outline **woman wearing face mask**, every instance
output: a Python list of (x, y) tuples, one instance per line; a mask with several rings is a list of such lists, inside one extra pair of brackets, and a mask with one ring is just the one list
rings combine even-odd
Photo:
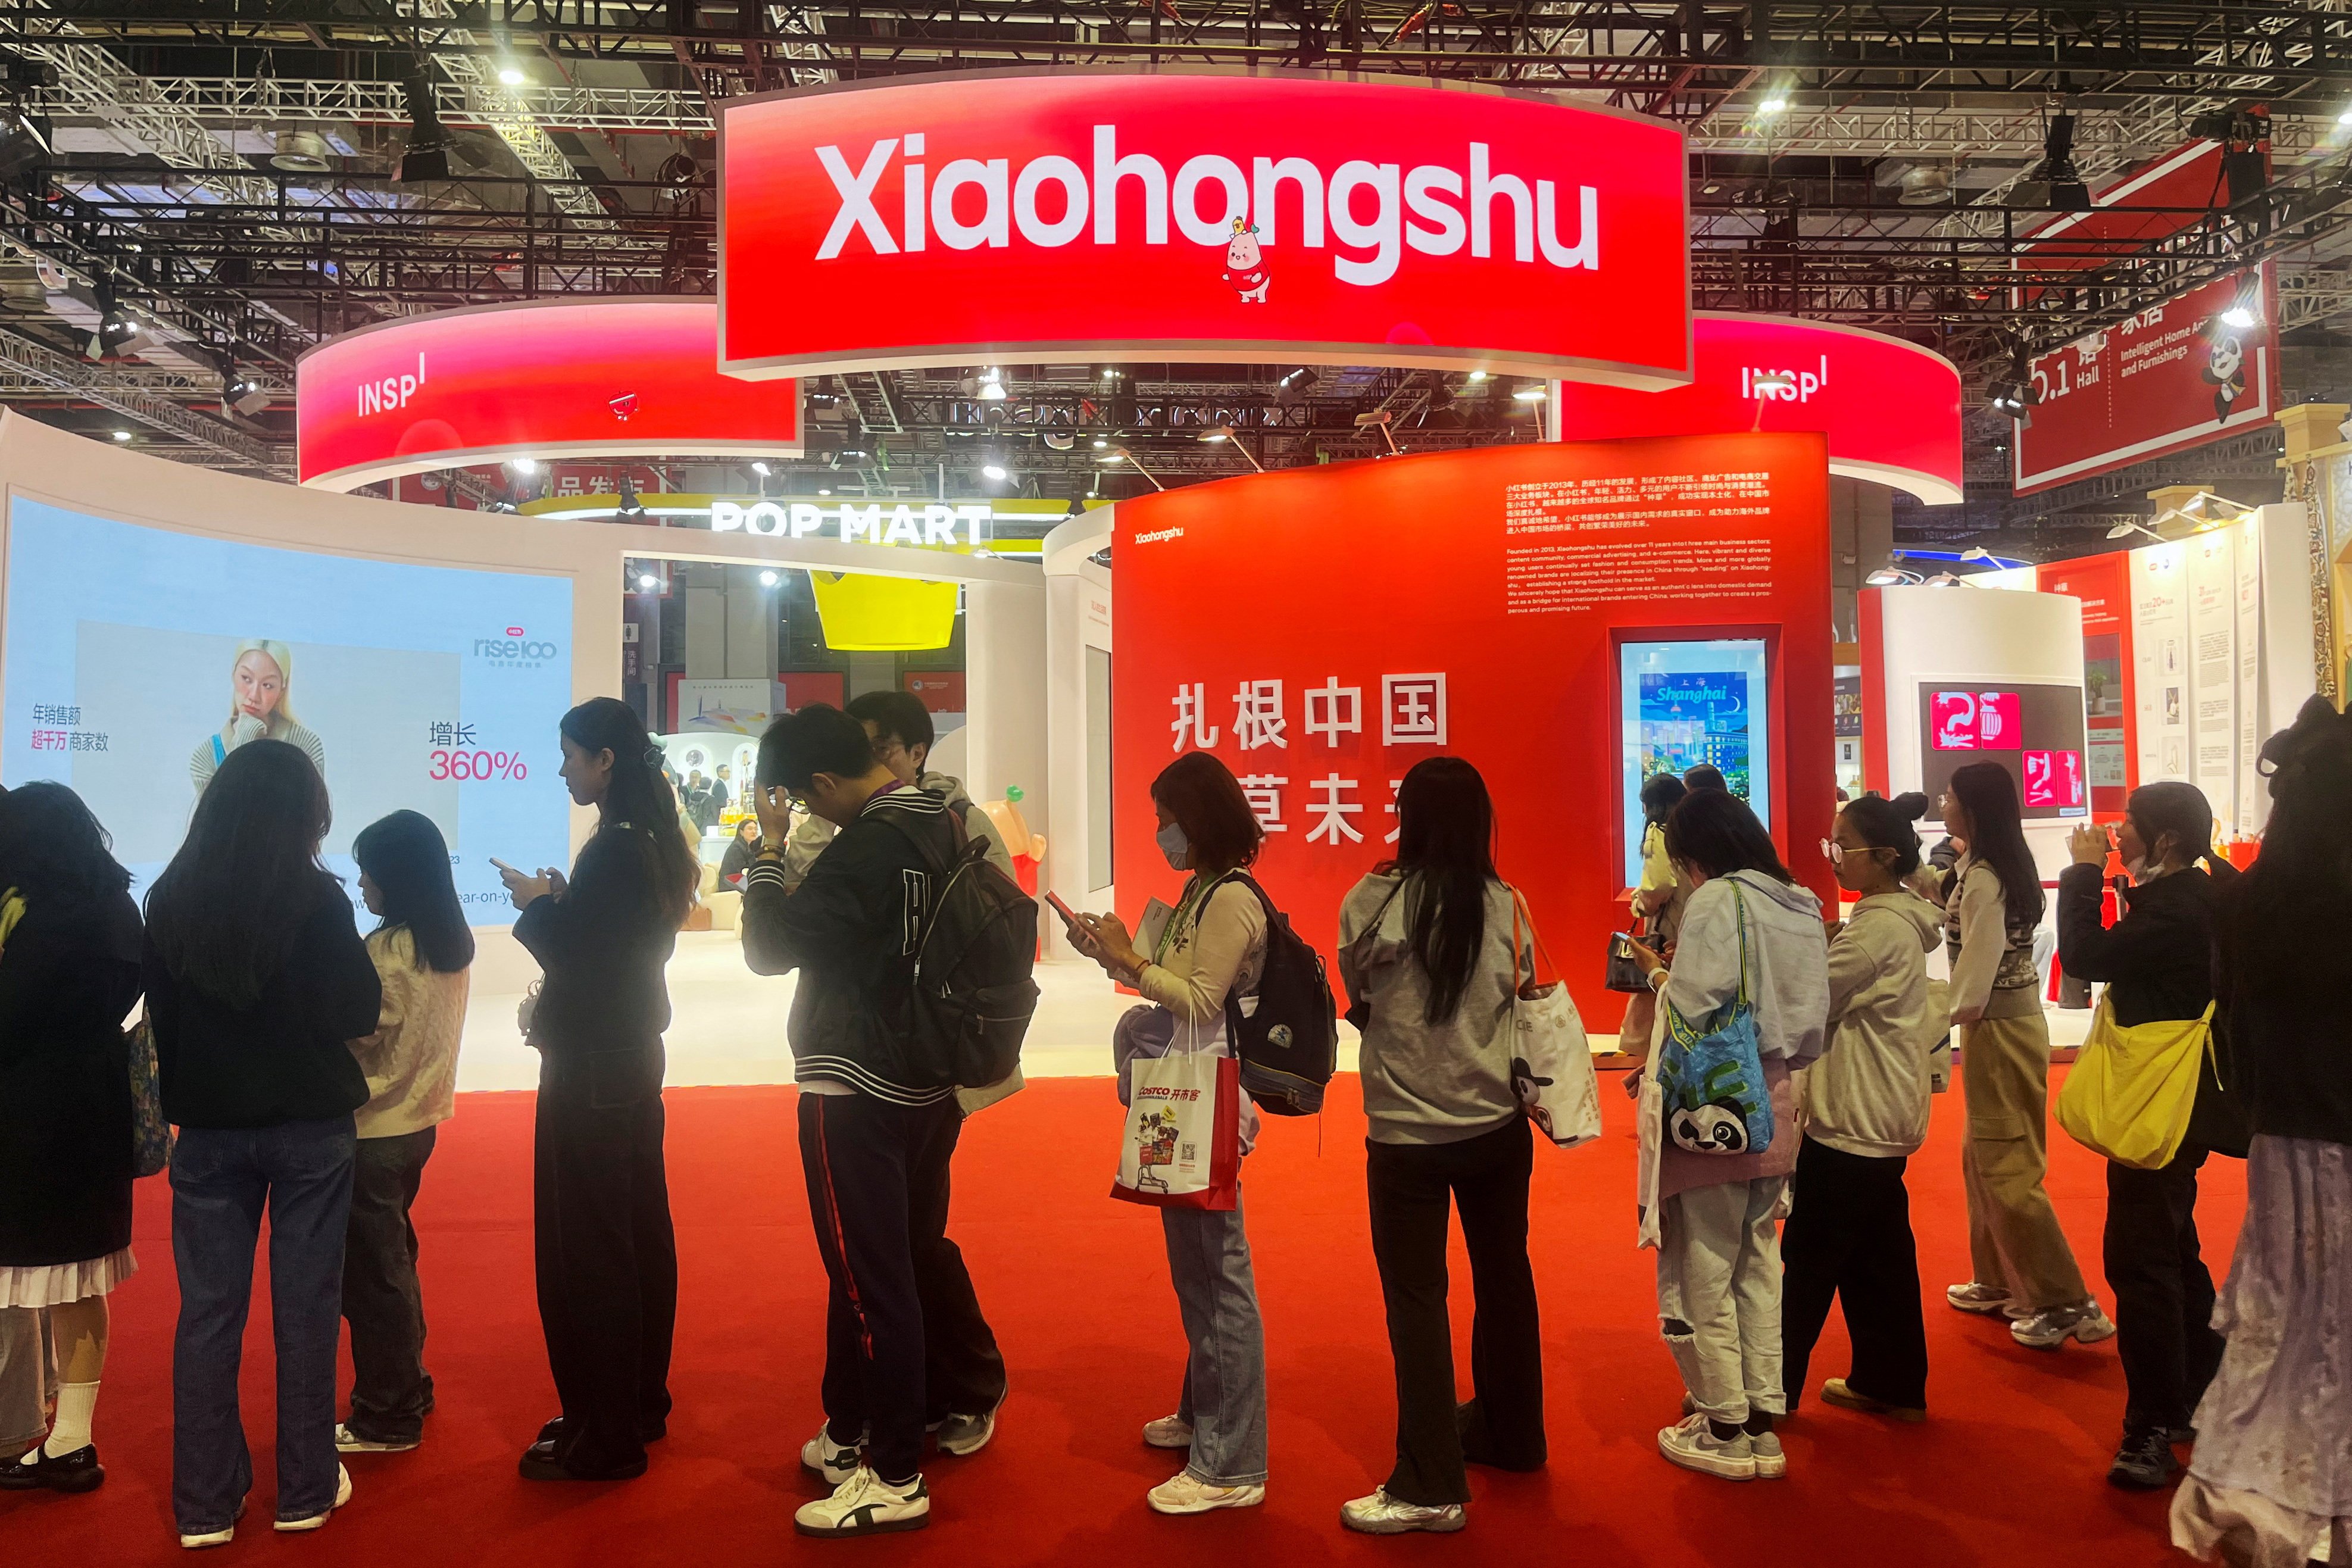
[(231, 669), (232, 706), (221, 730), (198, 743), (191, 756), (190, 773), (196, 793), (201, 794), (228, 753), (253, 740), (266, 738), (285, 742), (306, 752), (323, 781), (327, 770), (320, 739), (295, 718), (290, 700), (291, 651), (286, 644), (272, 639), (247, 639), (237, 644)]
[[(2195, 1407), (2220, 1364), (2224, 1341), (2210, 1325), (2217, 1292), (2201, 1256), (2195, 1217), (2199, 1172), (2212, 1152), (2243, 1158), (2248, 1140), (2241, 1097), (2225, 1094), (2210, 1056), (2202, 1069), (2188, 1134), (2171, 1163), (2154, 1171), (2108, 1162), (2104, 1268), (2116, 1297), (2116, 1339), (2127, 1388), (2122, 1444), (2108, 1474), (2113, 1485), (2152, 1490), (2167, 1484), (2177, 1468), (2171, 1445), (2191, 1437)], [(2212, 967), (2217, 922), (2216, 877), (2235, 877), (2227, 861), (2210, 855), (2213, 819), (2206, 799), (2193, 784), (2167, 781), (2143, 786), (2129, 796), (2115, 844), (2135, 885), (2119, 896), (2123, 915), (2112, 928), (2102, 925), (2102, 879), (2109, 848), (2105, 828), (2085, 825), (2072, 837), (2073, 862), (2061, 875), (2057, 920), (2060, 963), (2067, 974), (2107, 984), (2105, 1004), (2118, 1026), (2201, 1017), (2213, 1001)]]
[(664, 1165), (663, 1035), (670, 1017), (665, 971), (699, 872), (676, 827), (677, 802), (661, 773), (662, 755), (626, 703), (599, 697), (569, 710), (560, 723), (563, 780), (575, 805), (597, 808), (598, 826), (578, 855), (570, 883), (553, 868), (533, 875), (500, 868), (519, 916), (513, 936), (541, 964), (545, 979), (530, 1023), (530, 1042), (543, 1054), (535, 1131), (535, 1247), (540, 1310), (562, 1413), (544, 1426), (519, 1465), (526, 1479), (621, 1479), (644, 1473), (646, 1441), (663, 1436), (671, 1402), (667, 1384), (676, 1308), (677, 1260)]
[(1968, 1126), (1962, 1163), (1975, 1278), (1947, 1289), (1948, 1302), (1958, 1311), (2009, 1317), (2013, 1340), (2031, 1348), (2055, 1350), (2072, 1337), (2088, 1344), (2113, 1336), (2115, 1327), (2088, 1289), (2046, 1192), (2049, 1038), (2032, 942), (2045, 906), (2038, 871), (2022, 832), (2016, 781), (1998, 763), (1972, 763), (1955, 770), (1944, 805), (1945, 826), (1968, 847), (1948, 886), (1945, 931), (1950, 961), (1952, 1023), (1959, 1028)]
[(1800, 1404), (1811, 1355), (1834, 1298), (1841, 1304), (1853, 1349), (1852, 1371), (1821, 1388), (1825, 1403), (1908, 1420), (1925, 1418), (1927, 1360), (1916, 1249), (1905, 1179), (1907, 1159), (1927, 1139), (1934, 1074), (1932, 1057), (1945, 1032), (1943, 1018), (1930, 1016), (1926, 955), (1936, 946), (1941, 912), (1904, 885), (1920, 864), (1920, 844), (1912, 825), (1927, 811), (1926, 796), (1912, 793), (1891, 801), (1871, 795), (1844, 805), (1823, 848), (1841, 886), (1860, 900), (1829, 946), (1830, 1039), (1822, 1058), (1799, 1075), (1797, 1102), (1803, 1130), (1782, 1246), (1784, 1264), (1783, 1373), (1790, 1411)]
[[(1128, 1100), (1130, 1065), (1138, 1058), (1195, 1050), (1230, 1055), (1223, 1025), (1226, 997), (1254, 995), (1264, 968), (1266, 928), (1263, 904), (1238, 872), (1255, 859), (1264, 836), (1236, 779), (1213, 754), (1197, 752), (1178, 758), (1155, 779), (1151, 793), (1159, 818), (1158, 842), (1172, 868), (1190, 873), (1181, 897), (1147, 955), (1138, 950), (1117, 915), (1082, 916), (1077, 933), (1109, 974), (1135, 987), (1151, 1005), (1123, 1018), (1114, 1043), (1123, 1103)], [(1243, 1209), (1238, 1199), (1231, 1211), (1161, 1207), (1170, 1268), (1190, 1346), (1179, 1410), (1143, 1427), (1144, 1442), (1154, 1447), (1189, 1450), (1187, 1468), (1148, 1493), (1150, 1506), (1165, 1514), (1256, 1506), (1264, 1500), (1266, 1478), (1266, 1409), (1264, 1341)], [(1244, 1098), (1240, 1145), (1246, 1155), (1258, 1125), (1257, 1113)]]

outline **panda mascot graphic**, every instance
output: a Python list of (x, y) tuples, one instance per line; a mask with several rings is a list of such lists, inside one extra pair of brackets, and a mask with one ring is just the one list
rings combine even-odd
[(2203, 380), (2215, 388), (2213, 397), (2216, 421), (2226, 421), (2233, 407), (2245, 392), (2245, 351), (2239, 332), (2216, 320), (2208, 329), (2208, 360), (2200, 374)]
[(1690, 1152), (1715, 1155), (1735, 1155), (1748, 1152), (1749, 1140), (1744, 1113), (1735, 1101), (1717, 1101), (1672, 1109), (1667, 1119), (1667, 1135), (1675, 1145)]

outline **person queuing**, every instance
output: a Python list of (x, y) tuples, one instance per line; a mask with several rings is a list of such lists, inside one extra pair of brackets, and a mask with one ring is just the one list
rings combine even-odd
[(79, 796), (63, 784), (37, 782), (0, 796), (0, 1309), (46, 1309), (60, 1363), (56, 1417), (43, 1441), (26, 1450), (0, 1451), (0, 1489), (88, 1491), (105, 1479), (91, 1428), (109, 1344), (109, 1293), (137, 1270), (131, 1248), (133, 1118), (121, 1021), (140, 994), (142, 926), (126, 870), (112, 858), (109, 838)]
[[(1645, 946), (1670, 962), (1688, 893), (1676, 875), (1664, 844), (1664, 821), (1687, 791), (1682, 780), (1669, 773), (1660, 773), (1643, 782), (1639, 798), (1645, 820), (1641, 843), (1642, 871), (1634, 890), (1633, 912), (1639, 921)], [(1638, 1058), (1647, 1055), (1655, 1028), (1655, 992), (1643, 991), (1631, 995), (1620, 1031), (1619, 1050)]]
[(2000, 764), (1972, 763), (1955, 770), (1942, 808), (1947, 829), (1966, 847), (1948, 889), (1946, 928), (1953, 1023), (1959, 1027), (1967, 1113), (1963, 1172), (1974, 1278), (1946, 1291), (1949, 1305), (1964, 1312), (2008, 1316), (2015, 1342), (2037, 1349), (2058, 1349), (2071, 1337), (2088, 1344), (2113, 1336), (2115, 1327), (2087, 1288), (2045, 1190), (2050, 1041), (2032, 944), (2045, 905), (2038, 871), (2023, 835), (2016, 781)]
[(343, 1245), (349, 1219), (356, 1136), (353, 1113), (370, 1099), (366, 1077), (347, 1044), (377, 1027), (383, 990), (341, 885), (318, 859), (331, 817), (326, 785), (307, 755), (286, 742), (257, 738), (230, 752), (197, 801), (184, 842), (148, 893), (142, 975), (165, 1117), (180, 1130), (171, 1158), (172, 1226), (181, 1301), (173, 1359), (173, 1510), (184, 1547), (226, 1544), (244, 1509), (253, 1473), (238, 1408), (238, 1379), (255, 1251), (265, 1207), (270, 1221), (270, 1300), (277, 1354), (277, 1530), (317, 1530), (352, 1493), (335, 1446), (335, 1383)]
[[(2220, 1364), (2223, 1340), (2210, 1326), (2216, 1291), (2201, 1254), (2195, 1215), (2200, 1171), (2213, 1152), (2242, 1158), (2247, 1149), (2242, 1096), (2227, 1094), (2210, 1052), (2201, 1067), (2189, 1131), (2174, 1159), (2156, 1171), (2109, 1162), (2103, 1264), (2116, 1300), (2116, 1338), (2127, 1389), (2122, 1444), (2108, 1474), (2115, 1485), (2144, 1490), (2163, 1487), (2177, 1468), (2171, 1446), (2189, 1437), (2197, 1404)], [(2204, 795), (2186, 782), (2158, 782), (2132, 792), (2114, 845), (2133, 881), (2112, 929), (2102, 922), (2103, 879), (2110, 847), (2106, 828), (2084, 826), (2071, 837), (2072, 864), (2061, 873), (2057, 913), (2059, 961), (2065, 973), (2106, 984), (2105, 1005), (2119, 1026), (2201, 1018), (2213, 1002), (2212, 968), (2218, 930), (2214, 879), (2198, 862), (2210, 854), (2214, 822)]]
[[(1395, 1467), (1381, 1488), (1342, 1506), (1347, 1528), (1379, 1534), (1461, 1530), (1469, 1499), (1465, 1460), (1524, 1471), (1546, 1461), (1538, 1307), (1527, 1247), (1534, 1140), (1513, 1086), (1513, 1004), (1522, 978), (1533, 976), (1531, 949), (1520, 940), (1514, 895), (1493, 866), (1494, 811), (1484, 780), (1467, 761), (1444, 756), (1417, 763), (1400, 784), (1398, 855), (1358, 883), (1340, 907), (1339, 966), (1361, 1035), (1360, 1068), (1369, 1129), (1367, 1177), (1372, 1245), (1385, 1299), (1398, 1400)], [(1459, 1207), (1477, 1306), (1472, 1353), (1473, 1399), (1457, 1410), (1447, 1285), (1448, 1204)]]
[[(962, 1123), (952, 1060), (914, 1026), (915, 931), (959, 853), (958, 833), (944, 797), (907, 783), (880, 761), (865, 726), (843, 711), (819, 703), (773, 721), (761, 739), (752, 798), (763, 829), (762, 849), (746, 875), (741, 923), (745, 961), (756, 973), (800, 973), (789, 1028), (797, 1084), (800, 1147), (815, 1233), (829, 1283), (823, 1422), (801, 1456), (834, 1489), (794, 1514), (800, 1533), (834, 1538), (925, 1527), (930, 1510), (921, 1462), (928, 1413), (940, 1409), (939, 1447), (950, 1456), (974, 1453), (991, 1440), (1006, 1386), (1003, 1364), (959, 1251), (947, 1239), (950, 1164)], [(789, 891), (782, 862), (794, 798), (838, 831), (796, 889)]]
[(1685, 771), (1681, 779), (1688, 792), (1707, 790), (1728, 792), (1727, 782), (1720, 770), (1712, 764), (1699, 763)]
[(1781, 1352), (1782, 1277), (1779, 1232), (1799, 1147), (1790, 1073), (1821, 1055), (1828, 1009), (1825, 941), (1817, 896), (1795, 883), (1753, 811), (1724, 789), (1696, 788), (1675, 807), (1666, 823), (1666, 847), (1691, 892), (1672, 970), (1639, 943), (1635, 955), (1669, 1007), (1698, 1027), (1744, 996), (1753, 1006), (1759, 1054), (1775, 1122), (1770, 1144), (1735, 1154), (1699, 1154), (1662, 1138), (1657, 1118), (1645, 1118), (1641, 1136), (1655, 1146), (1658, 1308), (1663, 1332), (1689, 1393), (1685, 1418), (1659, 1432), (1660, 1451), (1675, 1465), (1729, 1479), (1784, 1477), (1787, 1456), (1772, 1426), (1786, 1405)]
[(2196, 1446), (2170, 1512), (2174, 1543), (2200, 1557), (2268, 1565), (2352, 1562), (2352, 1056), (2342, 1017), (2352, 986), (2352, 721), (2316, 696), (2261, 751), (2273, 804), (2259, 858), (2221, 891), (2220, 1013), (2225, 1020), (2232, 1091), (2245, 1094), (2251, 1128), (2246, 1215), (2211, 1327), (2226, 1339), (2218, 1372), (2195, 1412)]
[[(1116, 914), (1080, 917), (1084, 947), (1113, 978), (1134, 987), (1150, 1005), (1123, 1018), (1113, 1045), (1123, 1103), (1129, 1100), (1134, 1060), (1191, 1051), (1231, 1054), (1224, 1024), (1226, 998), (1253, 996), (1264, 973), (1266, 924), (1261, 900), (1237, 874), (1255, 860), (1265, 836), (1235, 777), (1213, 754), (1195, 751), (1176, 758), (1155, 778), (1150, 794), (1158, 819), (1157, 842), (1171, 868), (1188, 874), (1180, 900), (1143, 954)], [(1185, 1468), (1147, 1492), (1148, 1506), (1165, 1514), (1192, 1514), (1262, 1504), (1267, 1479), (1267, 1423), (1264, 1336), (1242, 1200), (1229, 1211), (1176, 1207), (1160, 1208), (1171, 1274), (1189, 1343), (1179, 1409), (1145, 1426), (1142, 1438), (1151, 1447), (1189, 1450)], [(1254, 1142), (1259, 1115), (1243, 1096), (1240, 1144), (1244, 1156)]]
[[(877, 761), (902, 784), (919, 787), (943, 797), (971, 839), (986, 841), (988, 859), (1008, 877), (1015, 875), (1010, 853), (984, 813), (977, 814), (961, 779), (926, 768), (936, 738), (929, 711), (917, 697), (900, 690), (868, 691), (850, 700), (844, 711), (860, 722), (869, 737)], [(813, 811), (801, 818), (786, 843), (782, 869), (788, 887), (796, 887), (839, 830)]]
[(353, 1381), (348, 1420), (335, 1434), (341, 1452), (397, 1452), (417, 1447), (435, 1388), (423, 1362), (425, 1321), (416, 1268), (418, 1244), (411, 1212), (441, 1123), (453, 1114), (457, 1065), (475, 943), (455, 888), (446, 842), (430, 817), (403, 809), (370, 825), (352, 844), (363, 902), (381, 922), (365, 942), (383, 990), (376, 1030), (351, 1045), (369, 1080), (370, 1100), (358, 1114), (352, 1207), (344, 1253), (342, 1311), (350, 1325)]
[(1921, 845), (1912, 826), (1927, 809), (1925, 795), (1909, 794), (1890, 801), (1872, 795), (1845, 805), (1823, 849), (1842, 888), (1860, 897), (1828, 948), (1829, 1042), (1822, 1058), (1800, 1076), (1797, 1101), (1803, 1128), (1782, 1244), (1784, 1264), (1783, 1376), (1790, 1412), (1801, 1403), (1811, 1357), (1834, 1299), (1841, 1307), (1853, 1349), (1851, 1371), (1822, 1384), (1823, 1402), (1907, 1420), (1924, 1419), (1928, 1363), (1916, 1248), (1905, 1178), (1907, 1158), (1926, 1142), (1933, 1089), (1933, 1056), (1946, 1031), (1945, 1018), (1931, 1012), (1926, 956), (1937, 945), (1941, 911), (1905, 886), (1920, 864)]
[(671, 1403), (667, 1381), (676, 1313), (677, 1267), (664, 1158), (663, 1035), (671, 1018), (665, 971), (699, 872), (675, 825), (678, 807), (661, 773), (662, 755), (625, 702), (599, 697), (571, 709), (560, 721), (561, 775), (574, 804), (597, 809), (597, 826), (577, 857), (570, 881), (552, 868), (533, 874), (500, 868), (518, 916), (513, 936), (541, 964), (544, 977), (528, 1024), (528, 1041), (542, 1054), (535, 1126), (534, 1244), (539, 1307), (561, 1410), (520, 1457), (519, 1473), (534, 1481), (622, 1479), (645, 1472), (646, 1442), (664, 1436)]

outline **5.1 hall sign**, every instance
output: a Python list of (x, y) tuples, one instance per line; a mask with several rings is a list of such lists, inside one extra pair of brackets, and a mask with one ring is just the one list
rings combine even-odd
[(1691, 363), (1683, 136), (1664, 121), (1496, 89), (1291, 72), (1206, 74), (1071, 69), (929, 77), (806, 89), (728, 102), (720, 118), (720, 369), (748, 377), (1058, 356), (1397, 363), (1507, 372), (1662, 389), (1688, 380)]

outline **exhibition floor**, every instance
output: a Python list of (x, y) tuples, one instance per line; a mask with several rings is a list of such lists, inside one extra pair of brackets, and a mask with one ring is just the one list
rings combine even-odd
[[(1568, 1562), (1746, 1568), (2066, 1563), (2067, 1568), (2150, 1568), (2166, 1562), (2165, 1497), (2120, 1493), (2104, 1483), (2124, 1396), (2114, 1343), (2043, 1354), (2016, 1348), (2000, 1324), (1929, 1306), (1933, 1420), (1910, 1428), (1810, 1404), (1786, 1429), (1790, 1478), (1738, 1487), (1667, 1467), (1654, 1435), (1674, 1417), (1680, 1387), (1654, 1325), (1650, 1258), (1633, 1247), (1633, 1150), (1625, 1100), (1604, 1092), (1611, 1133), (1589, 1149), (1538, 1155), (1533, 1250), (1544, 1315), (1550, 1464), (1538, 1475), (1475, 1474), (1470, 1528), (1464, 1536), (1394, 1542), (1342, 1533), (1336, 1510), (1385, 1475), (1392, 1420), (1390, 1364), (1365, 1222), (1360, 1091), (1341, 1077), (1322, 1122), (1270, 1122), (1248, 1170), (1250, 1224), (1268, 1332), (1273, 1477), (1264, 1509), (1189, 1520), (1150, 1514), (1141, 1494), (1173, 1467), (1138, 1441), (1138, 1427), (1172, 1406), (1183, 1349), (1154, 1216), (1107, 1198), (1118, 1111), (1106, 1081), (1045, 1080), (971, 1121), (959, 1162), (955, 1229), (1003, 1345), (1013, 1382), (997, 1441), (974, 1458), (933, 1462), (934, 1524), (925, 1533), (855, 1545), (805, 1542), (791, 1533), (790, 1510), (817, 1492), (795, 1456), (816, 1419), (823, 1288), (793, 1148), (791, 1088), (680, 1089), (669, 1094), (669, 1169), (683, 1266), (672, 1428), (644, 1479), (613, 1486), (534, 1486), (516, 1479), (513, 1458), (553, 1405), (530, 1280), (530, 1097), (469, 1093), (445, 1129), (416, 1211), (440, 1405), (418, 1452), (352, 1459), (355, 1500), (317, 1537), (272, 1534), (268, 1329), (262, 1303), (247, 1330), (245, 1415), (259, 1478), (247, 1522), (216, 1561), (400, 1568), (446, 1564), (754, 1564), (845, 1561), (982, 1567), (1221, 1561), (1237, 1565)], [(10, 1563), (182, 1563), (169, 1513), (171, 1332), (175, 1302), (164, 1183), (140, 1184), (136, 1248), (145, 1268), (115, 1296), (114, 1347), (96, 1426), (109, 1482), (92, 1496), (0, 1495), (0, 1547)], [(1957, 1094), (1937, 1103), (1933, 1141), (1911, 1167), (1916, 1219), (1930, 1295), (1966, 1268)], [(2105, 1188), (2100, 1163), (2060, 1138), (2051, 1190), (2086, 1270), (2095, 1270)], [(2211, 1166), (2203, 1215), (2210, 1254), (2225, 1260), (2243, 1206), (2242, 1166)], [(1842, 1369), (1843, 1331), (1834, 1321), (1815, 1361), (1820, 1376)], [(1466, 1360), (1467, 1272), (1457, 1255), (1455, 1306)]]

